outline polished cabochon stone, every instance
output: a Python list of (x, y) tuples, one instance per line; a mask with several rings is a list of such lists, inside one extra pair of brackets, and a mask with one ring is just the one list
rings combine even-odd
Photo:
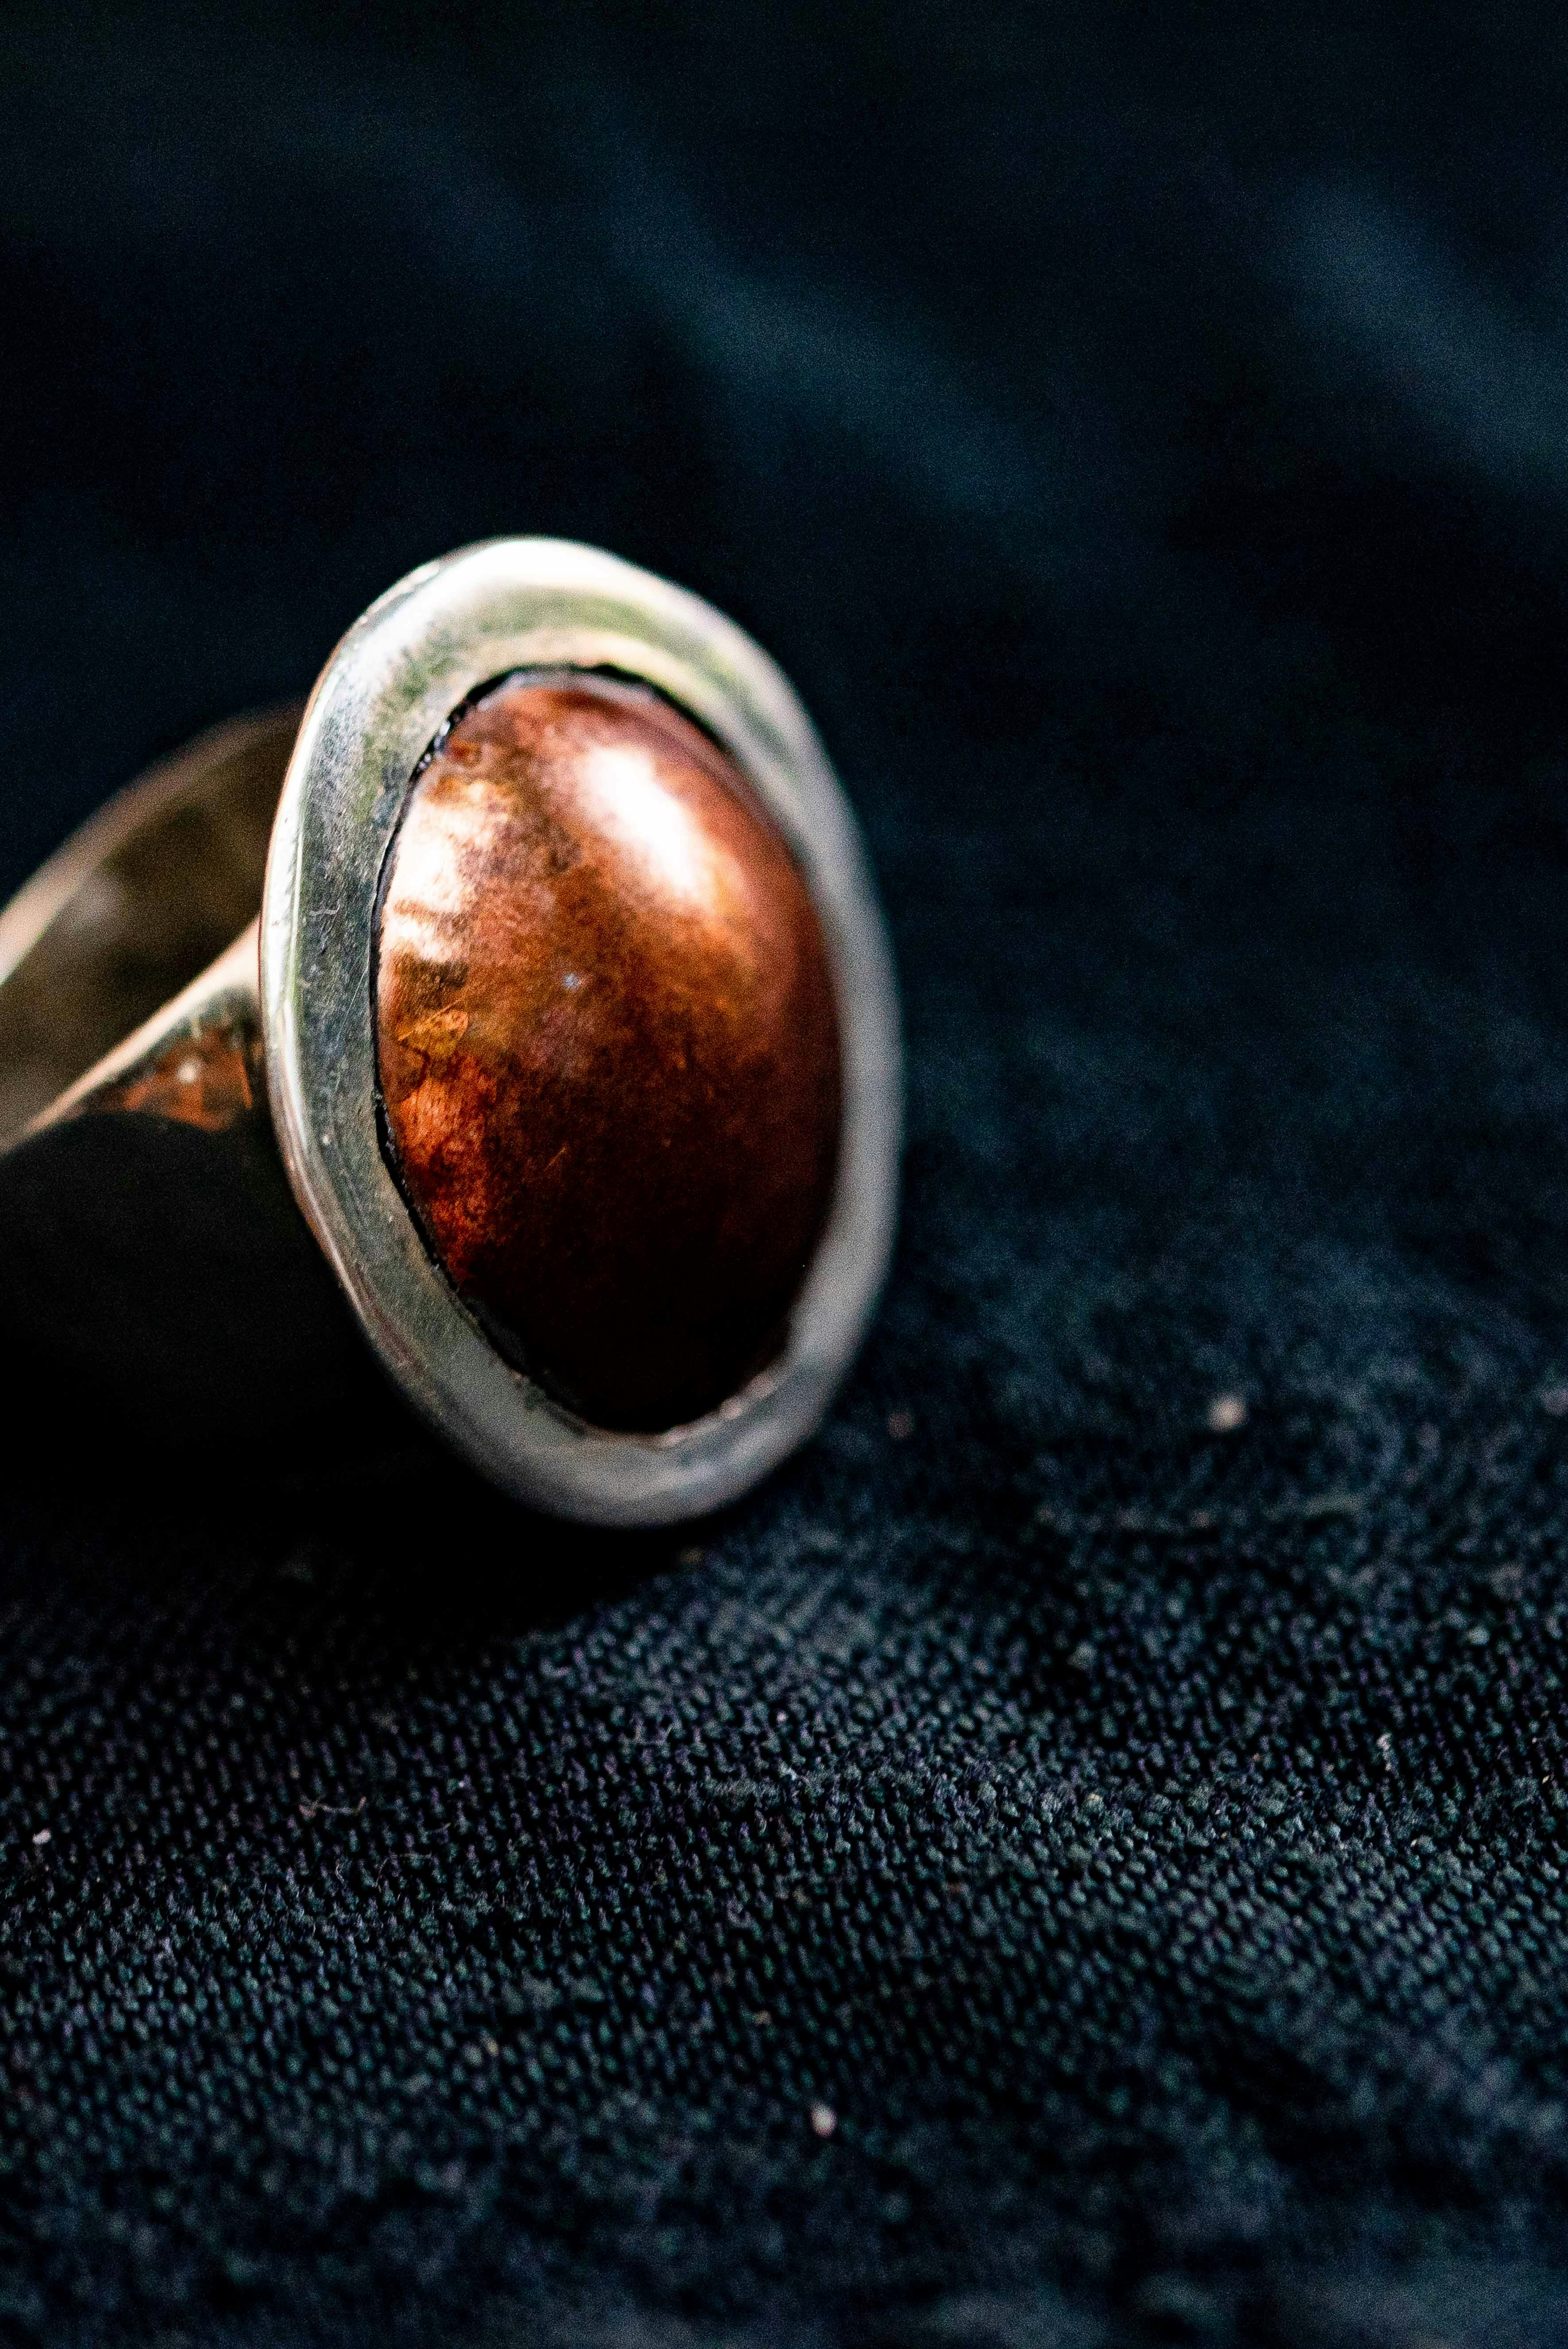
[(559, 672), (506, 678), (460, 710), (415, 778), (383, 876), (375, 988), (377, 1053), (388, 1158), (436, 1257), (505, 1353), (593, 1424), (660, 1431), (715, 1410), (775, 1358), (830, 1203), (839, 1152), (841, 1097), (839, 1026), (824, 940), (803, 876), (738, 766), (702, 730), (650, 689), (599, 674)]

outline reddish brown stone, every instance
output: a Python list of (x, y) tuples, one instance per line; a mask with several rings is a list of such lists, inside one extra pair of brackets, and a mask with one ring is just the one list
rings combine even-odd
[(840, 1035), (823, 939), (806, 886), (781, 840), (737, 767), (696, 727), (645, 688), (589, 675), (561, 672), (508, 679), (461, 715), (415, 782), (386, 873), (376, 987), (379, 1070), (394, 1167), (438, 1258), (507, 1352), (584, 1418), (607, 1427), (656, 1431), (716, 1408), (776, 1354), (828, 1211), (837, 1164), (841, 1113)]

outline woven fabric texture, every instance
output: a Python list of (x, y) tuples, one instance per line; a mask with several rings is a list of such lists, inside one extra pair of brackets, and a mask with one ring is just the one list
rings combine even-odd
[(10, 885), (139, 763), (231, 709), (302, 689), (354, 613), (410, 564), (476, 536), (533, 528), (613, 546), (732, 610), (795, 677), (862, 813), (902, 965), (911, 1071), (905, 1224), (877, 1334), (818, 1443), (744, 1506), (679, 1535), (613, 1539), (536, 1523), (488, 1495), (391, 1412), (381, 1454), (332, 1470), (230, 1440), (150, 1454), (26, 1360), (0, 1478), (0, 2338), (26, 2344), (402, 2344), (1136, 2349), (1171, 2341), (1333, 2349), (1542, 2349), (1568, 2335), (1568, 700), (1561, 42), (1522, 12), (795, 9), (743, 0), (724, 10), (407, 13), (12, 9), (0, 66), (3, 880)]

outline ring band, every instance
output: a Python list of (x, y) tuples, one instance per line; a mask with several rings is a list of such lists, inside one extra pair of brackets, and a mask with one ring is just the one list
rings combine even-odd
[(604, 1526), (674, 1522), (734, 1500), (816, 1426), (874, 1311), (893, 1237), (901, 1112), (900, 1040), (891, 956), (855, 824), (803, 709), (779, 670), (738, 628), (700, 600), (597, 550), (527, 538), (481, 543), (418, 570), (376, 602), (336, 647), (307, 705), (223, 727), (110, 802), (0, 912), (0, 1213), (13, 1316), (120, 1406), (188, 1430), (353, 1419), (366, 1394), (364, 1342), (432, 1425), (495, 1483), (533, 1506)]

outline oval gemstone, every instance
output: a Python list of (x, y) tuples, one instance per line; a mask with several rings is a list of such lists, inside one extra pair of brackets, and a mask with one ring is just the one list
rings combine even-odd
[(438, 1261), (503, 1352), (571, 1409), (603, 1428), (653, 1432), (689, 1422), (717, 1407), (776, 1357), (830, 1208), (838, 1161), (841, 1109), (841, 1042), (825, 941), (805, 883), (780, 835), (733, 759), (651, 689), (585, 671), (510, 677), (462, 710), (414, 780), (384, 871), (374, 988), (378, 1065), (388, 1160)]

